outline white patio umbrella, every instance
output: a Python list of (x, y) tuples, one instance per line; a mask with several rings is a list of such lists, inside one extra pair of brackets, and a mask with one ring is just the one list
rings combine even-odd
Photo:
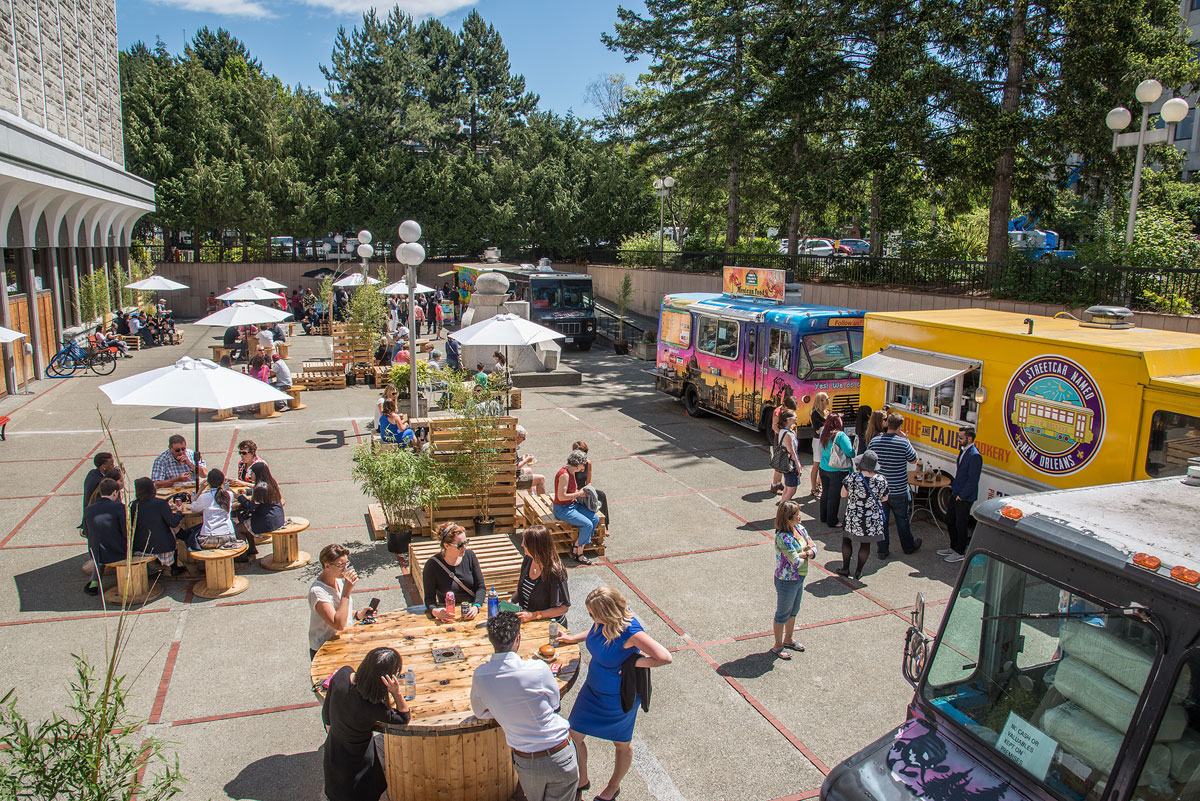
[[(472, 346), (504, 346), (506, 369), (508, 361), (508, 346), (526, 346), (565, 337), (562, 333), (512, 314), (502, 313), (448, 335), (463, 345)], [(508, 403), (506, 395), (506, 413)]]
[[(407, 295), (409, 291), (406, 281), (402, 279), (400, 281), (390, 284), (382, 290), (382, 293), (388, 295)], [(415, 294), (422, 294), (435, 292), (436, 290), (418, 282), (415, 286)]]
[(0, 343), (10, 343), (27, 336), (24, 333), (0, 326)]
[(192, 323), (193, 325), (217, 327), (227, 327), (281, 322), (291, 317), (292, 313), (270, 307), (248, 302), (239, 302), (231, 305)]
[[(355, 272), (334, 282), (333, 286), (345, 287), (363, 286), (363, 277), (361, 272)], [(371, 284), (378, 284), (382, 281), (372, 277), (368, 277), (367, 281)]]
[(245, 288), (254, 288), (268, 290), (286, 289), (288, 286), (260, 276), (238, 284), (236, 288), (240, 289)]
[[(191, 408), (195, 409), (194, 448), (197, 466), (200, 459), (199, 428), (199, 408), (225, 409), (268, 402), (288, 401), (289, 396), (268, 384), (233, 370), (224, 368), (209, 360), (182, 357), (176, 363), (115, 381), (99, 387), (114, 405), (127, 405), (178, 408)], [(199, 489), (198, 466), (195, 478)]]
[(262, 289), (254, 287), (244, 287), (235, 289), (217, 296), (219, 300), (234, 301), (271, 301), (276, 302), (280, 300), (278, 293), (272, 292)]
[(125, 285), (125, 288), (132, 289), (138, 291), (174, 291), (188, 289), (188, 286), (161, 276), (154, 275), (142, 280)]

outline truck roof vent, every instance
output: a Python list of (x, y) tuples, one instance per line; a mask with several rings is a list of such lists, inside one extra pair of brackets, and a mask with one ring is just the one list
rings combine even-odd
[(500, 261), (501, 255), (500, 249), (495, 247), (487, 247), (483, 254), (484, 261), (487, 263), (497, 263)]
[(1097, 305), (1087, 308), (1084, 313), (1087, 319), (1080, 323), (1081, 327), (1112, 329), (1126, 329), (1133, 328), (1134, 324), (1131, 319), (1133, 314), (1130, 309), (1118, 306)]

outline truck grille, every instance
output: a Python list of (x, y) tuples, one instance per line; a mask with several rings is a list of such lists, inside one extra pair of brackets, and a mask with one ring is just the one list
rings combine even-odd
[(581, 324), (577, 322), (561, 322), (559, 323), (555, 323), (555, 327), (560, 333), (568, 335), (576, 335), (581, 333)]
[(843, 424), (849, 426), (853, 426), (856, 418), (859, 404), (859, 396), (857, 393), (852, 395), (840, 395), (833, 398), (831, 402), (831, 409), (842, 416)]

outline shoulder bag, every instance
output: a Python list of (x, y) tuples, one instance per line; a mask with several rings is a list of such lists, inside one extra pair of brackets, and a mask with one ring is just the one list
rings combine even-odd
[(463, 591), (473, 602), (475, 595), (474, 591), (470, 590), (447, 566), (438, 556), (433, 556), (430, 560), (439, 566)]
[(849, 470), (852, 465), (851, 459), (846, 455), (844, 451), (838, 443), (838, 436), (846, 436), (841, 431), (831, 439), (829, 446), (831, 450), (828, 462), (831, 469), (836, 471)]
[(787, 449), (783, 443), (783, 437), (789, 434), (788, 430), (783, 430), (780, 434), (773, 447), (770, 459), (770, 465), (773, 469), (782, 473), (790, 473), (795, 470), (795, 466), (791, 456)]

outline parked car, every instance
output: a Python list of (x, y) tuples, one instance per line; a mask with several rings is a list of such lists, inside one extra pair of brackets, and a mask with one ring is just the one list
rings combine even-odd
[(799, 253), (803, 255), (828, 256), (837, 254), (837, 245), (831, 239), (807, 239), (799, 249)]
[(848, 250), (848, 255), (868, 255), (870, 251), (870, 243), (862, 239), (850, 238), (852, 239), (840, 239), (836, 241), (839, 248), (844, 248)]

